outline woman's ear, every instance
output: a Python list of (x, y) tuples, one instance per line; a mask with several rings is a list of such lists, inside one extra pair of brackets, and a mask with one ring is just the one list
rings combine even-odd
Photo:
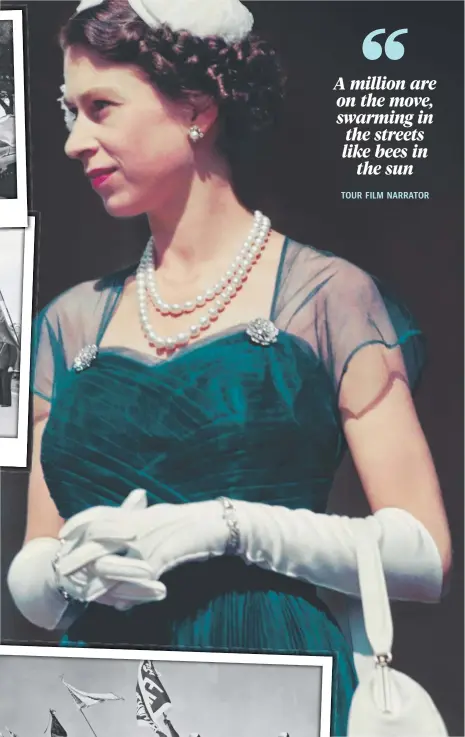
[(192, 107), (191, 125), (197, 125), (201, 130), (205, 136), (218, 120), (218, 106), (212, 98), (206, 95), (197, 97)]

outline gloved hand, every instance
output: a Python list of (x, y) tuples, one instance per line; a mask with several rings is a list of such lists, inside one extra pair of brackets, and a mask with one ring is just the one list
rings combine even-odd
[[(99, 506), (90, 508), (70, 518), (60, 530), (59, 537), (62, 546), (55, 568), (59, 585), (74, 599), (100, 603), (124, 609), (136, 604), (159, 600), (166, 595), (166, 589), (156, 578), (150, 565), (137, 552), (131, 545), (136, 539), (136, 532), (127, 522), (136, 511), (145, 510), (147, 506), (146, 492), (137, 488), (125, 499), (120, 507)], [(117, 580), (105, 576), (105, 570), (118, 572)], [(94, 525), (98, 525), (100, 534), (99, 539), (95, 539), (92, 532)], [(102, 567), (98, 566), (104, 559), (106, 564)]]
[[(122, 601), (125, 607), (128, 601), (135, 603), (157, 600), (165, 588), (154, 581), (150, 566), (132, 553), (132, 559), (125, 562), (124, 571), (117, 582), (99, 577), (94, 568), (95, 562), (103, 556), (113, 557), (123, 559), (117, 553), (124, 553), (127, 549), (127, 541), (120, 534), (116, 543), (105, 538), (103, 543), (86, 542), (84, 529), (81, 525), (80, 531), (68, 539), (61, 535), (60, 540), (53, 538), (36, 538), (27, 543), (15, 557), (8, 572), (7, 581), (13, 599), (20, 612), (35, 625), (51, 630), (59, 626), (69, 606), (68, 597), (85, 602), (95, 601), (98, 597), (100, 603), (118, 607)], [(123, 504), (121, 508), (99, 508), (115, 522), (122, 513), (145, 506), (145, 493), (136, 491)], [(73, 575), (68, 579), (61, 572), (62, 559), (72, 562)]]
[[(117, 608), (128, 608), (134, 604), (132, 594), (136, 595), (140, 582), (134, 579), (134, 574), (140, 572), (142, 587), (146, 587), (153, 592), (153, 600), (166, 597), (166, 587), (159, 580), (164, 573), (184, 563), (204, 560), (224, 554), (228, 536), (228, 528), (223, 517), (223, 506), (218, 500), (181, 504), (157, 504), (143, 509), (141, 503), (137, 509), (121, 508), (121, 515), (114, 514), (112, 509), (99, 507), (90, 509), (73, 518), (64, 525), (60, 534), (65, 541), (76, 540), (76, 548), (60, 558), (60, 574), (74, 586), (79, 587), (79, 576), (74, 575), (74, 569), (81, 570), (83, 565), (82, 552), (79, 548), (81, 541), (96, 548), (85, 547), (92, 555), (96, 554), (91, 565), (94, 576), (92, 587), (92, 600), (102, 601), (99, 592), (99, 581), (123, 582), (131, 586), (129, 594), (121, 589), (115, 589), (121, 600), (127, 595), (127, 604), (118, 603)], [(126, 556), (112, 555), (110, 547), (120, 544), (126, 551)], [(150, 584), (145, 577), (147, 563), (154, 577)], [(128, 501), (136, 494), (141, 495), (140, 489), (129, 494)], [(106, 546), (109, 554), (103, 556), (99, 554)], [(108, 594), (113, 597), (113, 591)]]

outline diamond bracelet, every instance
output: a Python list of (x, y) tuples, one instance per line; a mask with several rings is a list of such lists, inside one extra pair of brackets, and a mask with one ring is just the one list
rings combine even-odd
[(225, 555), (237, 555), (240, 547), (241, 539), (236, 510), (232, 501), (225, 497), (219, 497), (218, 499), (221, 503), (223, 507), (223, 518), (225, 521), (229, 531), (229, 535), (225, 549)]

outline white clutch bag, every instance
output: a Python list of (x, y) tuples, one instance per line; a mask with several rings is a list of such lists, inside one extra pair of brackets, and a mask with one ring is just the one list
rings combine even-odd
[(411, 737), (444, 736), (448, 734), (444, 723), (433, 701), (425, 689), (413, 679), (391, 667), (391, 652), (393, 640), (393, 625), (385, 578), (377, 539), (364, 526), (360, 531), (357, 544), (358, 571), (365, 628), (374, 655), (372, 672), (361, 679), (353, 697), (348, 720), (348, 737)]

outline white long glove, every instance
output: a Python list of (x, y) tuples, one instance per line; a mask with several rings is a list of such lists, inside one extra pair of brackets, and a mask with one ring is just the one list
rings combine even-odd
[[(115, 553), (119, 552), (124, 554), (127, 549), (127, 541), (120, 535), (116, 543), (104, 536), (102, 543), (85, 540), (85, 533), (72, 539), (36, 538), (26, 544), (13, 560), (8, 573), (7, 581), (13, 599), (20, 612), (35, 625), (50, 630), (56, 629), (67, 613), (69, 602), (62, 594), (60, 587), (73, 599), (85, 602), (96, 601), (117, 608), (122, 602), (125, 607), (128, 601), (141, 602), (155, 600), (164, 594), (164, 587), (153, 579), (152, 571), (147, 563), (134, 557), (125, 563), (125, 568), (129, 575), (127, 581), (122, 574), (117, 582), (99, 577), (94, 568), (94, 562), (105, 555), (111, 566), (112, 558), (120, 558)], [(121, 515), (146, 506), (145, 492), (136, 491), (118, 508), (105, 507), (105, 518), (118, 528)], [(74, 576), (63, 578), (60, 569), (61, 555), (65, 558), (73, 554)], [(58, 552), (59, 557), (55, 571), (53, 563)], [(93, 508), (94, 515), (101, 508)]]
[[(318, 586), (358, 597), (360, 593), (355, 548), (355, 534), (359, 534), (360, 527), (354, 525), (354, 520), (337, 515), (317, 514), (305, 509), (291, 510), (285, 508), (239, 501), (234, 502), (241, 539), (239, 553), (247, 561), (294, 578), (306, 580)], [(363, 523), (372, 527), (378, 539), (390, 599), (426, 602), (436, 602), (441, 598), (443, 579), (443, 568), (437, 545), (423, 524), (407, 511), (397, 508), (385, 508), (363, 519)]]
[[(360, 593), (355, 552), (355, 526), (350, 518), (248, 502), (234, 501), (241, 542), (236, 553), (249, 563), (326, 588), (357, 597)], [(129, 553), (140, 557), (150, 564), (156, 580), (165, 572), (183, 563), (202, 560), (224, 554), (229, 534), (221, 502), (211, 501), (176, 505), (162, 504), (124, 514), (124, 524), (117, 529), (100, 516), (94, 519), (92, 510), (85, 512), (86, 539), (102, 542), (105, 534), (107, 540), (118, 541), (118, 536), (135, 537), (128, 543)], [(443, 578), (441, 559), (436, 545), (426, 528), (406, 510), (387, 507), (364, 519), (364, 523), (373, 527), (378, 537), (390, 598), (433, 603), (441, 598)], [(101, 558), (95, 562), (96, 574), (107, 579), (128, 581), (131, 577), (124, 567), (130, 560), (113, 557)], [(70, 523), (69, 534), (78, 519)]]

